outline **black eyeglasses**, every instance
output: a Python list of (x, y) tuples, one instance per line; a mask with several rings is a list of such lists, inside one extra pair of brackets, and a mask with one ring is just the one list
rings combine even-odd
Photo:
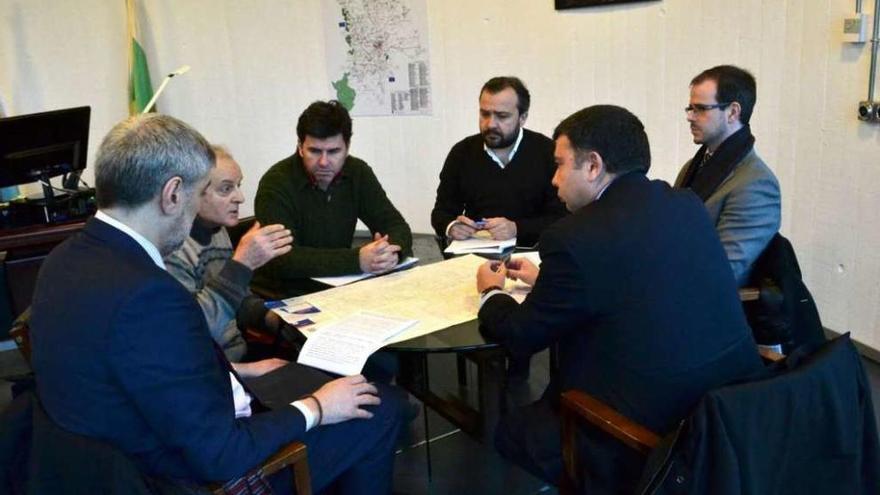
[(685, 113), (701, 114), (707, 111), (715, 109), (725, 109), (733, 103), (731, 102), (725, 102), (727, 103), (707, 104), (691, 104), (684, 108)]

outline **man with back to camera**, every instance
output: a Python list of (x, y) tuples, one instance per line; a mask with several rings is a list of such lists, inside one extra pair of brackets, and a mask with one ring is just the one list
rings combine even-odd
[(753, 264), (779, 229), (781, 213), (780, 188), (776, 177), (754, 150), (754, 140), (749, 124), (756, 100), (756, 81), (749, 72), (731, 65), (723, 65), (704, 70), (691, 81), (689, 103), (685, 111), (695, 145), (701, 145), (695, 156), (683, 166), (675, 182), (675, 187), (689, 188), (703, 200), (720, 238), (739, 286), (746, 284)]
[[(298, 439), (308, 444), (312, 484), (318, 492), (335, 479), (345, 493), (390, 493), (394, 442), (399, 426), (399, 405), (389, 387), (367, 383), (361, 375), (332, 380), (307, 396), (268, 412), (252, 398), (211, 338), (201, 309), (187, 290), (166, 271), (162, 258), (182, 245), (191, 227), (216, 156), (199, 132), (169, 115), (137, 115), (116, 125), (103, 140), (94, 166), (98, 212), (83, 229), (52, 251), (42, 266), (33, 299), (31, 327), (33, 368), (39, 397), (49, 416), (63, 429), (107, 442), (128, 455), (144, 474), (184, 483), (224, 481), (242, 476), (284, 445)], [(279, 490), (291, 481), (287, 472), (269, 479)]]
[(533, 246), (544, 228), (566, 213), (550, 182), (554, 172), (553, 161), (553, 142), (544, 135), (525, 129), (530, 103), (530, 93), (520, 79), (508, 76), (492, 78), (482, 86), (479, 98), (479, 134), (470, 136), (455, 144), (448, 155), (442, 169), (434, 207), (431, 216), (432, 226), (439, 237), (460, 240), (470, 237), (478, 230), (486, 230), (494, 239), (503, 240), (516, 238), (519, 246)]
[[(666, 182), (649, 180), (650, 154), (647, 136), (639, 119), (623, 108), (603, 104), (582, 109), (562, 121), (554, 131), (556, 171), (553, 182), (571, 214), (548, 227), (539, 242), (541, 269), (526, 260), (511, 260), (508, 267), (498, 262), (486, 262), (477, 272), (477, 288), (482, 297), (478, 316), (484, 336), (520, 354), (530, 354), (558, 343), (558, 370), (540, 401), (511, 411), (501, 421), (496, 432), (496, 446), (502, 454), (548, 482), (556, 484), (562, 472), (558, 394), (569, 389), (581, 389), (655, 432), (668, 433), (707, 390), (754, 372), (762, 366), (739, 303), (736, 286), (718, 238), (698, 198), (688, 191), (673, 190)], [(591, 493), (630, 493), (642, 469), (645, 458), (600, 432), (584, 429), (579, 448), (584, 451), (586, 481)], [(521, 305), (501, 290), (506, 276), (522, 280), (534, 288)]]
[(211, 146), (217, 158), (215, 167), (211, 170), (207, 187), (200, 201), (200, 207), (189, 235), (182, 246), (164, 259), (169, 272), (195, 296), (204, 313), (212, 336), (240, 375), (247, 377), (262, 374), (285, 362), (278, 360), (265, 360), (254, 363), (240, 363), (247, 351), (247, 345), (239, 328), (260, 328), (277, 333), (281, 318), (265, 308), (264, 301), (250, 293), (249, 286), (254, 270), (272, 259), (289, 252), (292, 239), (290, 231), (279, 224), (261, 226), (258, 221), (243, 235), (234, 250), (227, 229), (237, 226), (239, 219), (239, 206), (246, 200), (240, 188), (243, 177), (240, 166), (224, 147)]

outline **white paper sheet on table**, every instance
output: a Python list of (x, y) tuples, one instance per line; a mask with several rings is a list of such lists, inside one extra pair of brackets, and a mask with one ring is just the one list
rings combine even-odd
[(450, 254), (471, 254), (475, 253), (484, 254), (499, 254), (508, 249), (513, 248), (516, 244), (516, 238), (502, 241), (492, 239), (478, 238), (473, 237), (465, 240), (453, 240), (443, 252)]
[[(286, 321), (294, 325), (306, 317), (316, 323), (300, 330), (308, 336), (313, 330), (363, 310), (408, 319), (418, 320), (418, 323), (390, 339), (386, 344), (404, 341), (471, 320), (476, 318), (480, 298), (475, 287), (476, 269), (487, 260), (476, 256), (468, 255), (366, 280), (353, 284), (336, 287), (323, 291), (282, 301), (283, 305), (273, 310)], [(316, 313), (300, 314), (291, 313), (289, 309), (305, 303), (320, 310)]]
[(361, 280), (402, 270), (409, 268), (416, 264), (420, 259), (413, 257), (407, 257), (390, 270), (378, 274), (368, 273), (363, 273), (331, 277), (313, 277), (312, 280), (334, 287), (350, 284)]
[(298, 363), (346, 376), (359, 374), (369, 356), (384, 345), (387, 340), (416, 324), (416, 320), (399, 318), (368, 312), (358, 312), (321, 328), (313, 333), (307, 340), (299, 354)]

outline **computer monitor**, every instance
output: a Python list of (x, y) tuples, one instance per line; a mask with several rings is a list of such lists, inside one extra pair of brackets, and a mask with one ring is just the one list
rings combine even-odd
[(65, 174), (79, 174), (86, 166), (90, 113), (90, 107), (86, 106), (17, 116), (0, 119), (0, 187), (5, 187), (42, 181)]

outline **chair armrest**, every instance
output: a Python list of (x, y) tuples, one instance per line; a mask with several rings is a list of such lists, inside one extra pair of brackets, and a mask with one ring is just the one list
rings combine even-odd
[(278, 336), (267, 331), (262, 330), (250, 327), (243, 329), (242, 334), (246, 342), (260, 344), (268, 346), (275, 345), (278, 341)]
[(292, 464), (302, 461), (307, 462), (307, 450), (306, 445), (300, 442), (292, 442), (268, 458), (262, 465), (264, 475), (270, 475)]
[[(296, 493), (299, 495), (311, 495), (311, 488), (306, 445), (300, 442), (292, 442), (284, 447), (268, 458), (259, 466), (264, 478), (276, 473), (281, 470), (287, 467), (291, 467), (294, 477)], [(216, 495), (222, 495), (226, 493), (222, 485), (211, 485), (212, 493)]]
[[(572, 419), (580, 417), (637, 451), (647, 454), (659, 444), (660, 436), (641, 425), (619, 413), (607, 405), (591, 396), (579, 390), (570, 390), (562, 393), (562, 400), (563, 428), (565, 428), (565, 417)], [(569, 435), (573, 440), (574, 431), (572, 430)], [(568, 439), (564, 438), (563, 443)]]
[(14, 340), (16, 345), (28, 364), (31, 362), (31, 348), (29, 330), (28, 324), (14, 324), (9, 334)]
[(252, 284), (251, 284), (250, 288), (252, 293), (268, 301), (285, 299), (285, 295), (267, 288)]
[(583, 480), (580, 478), (584, 471), (578, 458), (578, 450), (576, 440), (577, 424), (585, 420), (635, 450), (647, 454), (659, 444), (660, 437), (643, 426), (632, 421), (605, 404), (586, 393), (578, 390), (568, 390), (561, 395), (561, 423), (563, 472), (559, 485), (559, 494), (566, 495), (581, 493)]

